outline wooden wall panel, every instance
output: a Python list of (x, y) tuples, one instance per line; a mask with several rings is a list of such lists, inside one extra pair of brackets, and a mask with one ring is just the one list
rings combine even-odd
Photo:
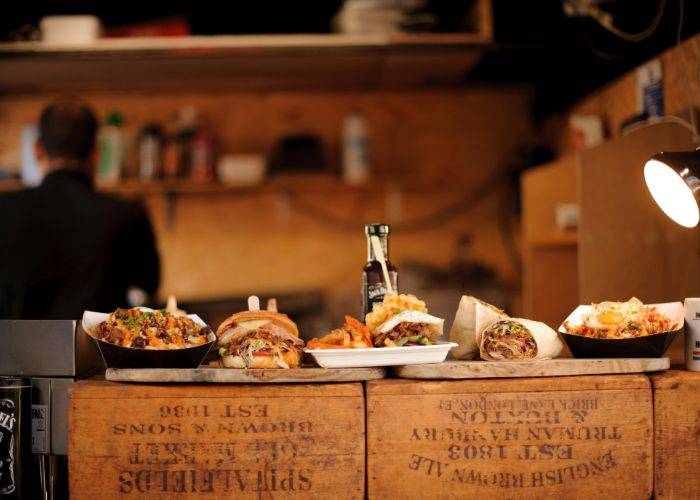
[[(160, 294), (174, 293), (187, 299), (212, 298), (265, 291), (277, 293), (318, 289), (332, 291), (359, 290), (361, 270), (366, 258), (366, 242), (363, 229), (364, 222), (387, 220), (384, 195), (363, 196), (335, 194), (328, 208), (328, 196), (306, 197), (318, 209), (335, 211), (345, 220), (357, 221), (354, 226), (337, 226), (296, 210), (292, 201), (287, 208), (283, 198), (271, 196), (231, 199), (184, 198), (178, 202), (176, 219), (172, 228), (166, 226), (164, 200), (158, 199), (150, 201), (155, 219), (159, 246), (165, 271)], [(421, 262), (435, 266), (446, 266), (458, 256), (457, 238), (462, 234), (473, 235), (470, 256), (499, 271), (503, 279), (512, 283), (518, 280), (517, 271), (502, 243), (503, 237), (496, 222), (496, 215), (503, 200), (499, 193), (494, 193), (473, 209), (451, 221), (416, 231), (395, 231), (391, 238), (391, 259), (400, 267), (407, 262)], [(404, 221), (426, 215), (461, 197), (460, 193), (434, 191), (426, 194), (405, 193), (402, 204)]]
[(523, 176), (522, 191), (523, 207), (522, 226), (523, 234), (522, 243), (524, 264), (523, 269), (523, 314), (527, 317), (535, 318), (557, 328), (561, 322), (578, 303), (578, 256), (577, 233), (573, 231), (565, 231), (557, 229), (555, 222), (556, 205), (560, 203), (576, 203), (578, 199), (577, 189), (578, 183), (578, 158), (572, 155), (567, 155), (548, 164), (529, 171)]
[(580, 292), (582, 302), (623, 299), (635, 296), (648, 303), (680, 300), (700, 293), (700, 256), (697, 230), (684, 228), (674, 223), (657, 207), (647, 190), (643, 177), (643, 164), (658, 151), (678, 151), (691, 150), (693, 146), (689, 131), (676, 124), (661, 124), (639, 130), (629, 135), (584, 152), (581, 159), (581, 198), (582, 220), (580, 235)]
[[(523, 89), (511, 88), (461, 90), (348, 92), (174, 93), (138, 93), (100, 92), (84, 93), (80, 96), (93, 106), (102, 119), (114, 109), (124, 114), (126, 131), (133, 137), (146, 122), (156, 121), (169, 125), (177, 111), (187, 104), (199, 109), (217, 133), (222, 153), (269, 153), (278, 139), (285, 134), (314, 133), (323, 140), (330, 167), (338, 167), (339, 137), (343, 117), (351, 109), (360, 109), (366, 114), (371, 142), (372, 166), (376, 173), (408, 175), (432, 182), (477, 181), (502, 164), (504, 156), (513, 152), (514, 140), (522, 140), (530, 135), (530, 96)], [(57, 95), (37, 95), (1, 96), (0, 104), (0, 165), (17, 169), (20, 164), (19, 141), (22, 125), (35, 123), (43, 106)]]
[[(351, 223), (339, 225), (299, 209), (294, 200), (267, 189), (258, 192), (210, 196), (190, 195), (178, 199), (173, 222), (168, 224), (166, 199), (154, 195), (146, 200), (154, 220), (164, 269), (160, 295), (175, 293), (184, 300), (204, 299), (251, 293), (269, 293), (315, 289), (356, 293), (360, 286), (360, 274), (366, 251), (362, 224), (384, 220), (396, 224), (430, 214), (476, 191), (481, 185), (510, 163), (513, 154), (531, 135), (530, 95), (522, 88), (477, 88), (461, 90), (336, 92), (184, 93), (159, 93), (93, 92), (82, 95), (103, 117), (114, 108), (124, 113), (127, 132), (133, 137), (143, 123), (153, 120), (167, 122), (182, 105), (195, 104), (217, 131), (222, 153), (269, 153), (280, 135), (310, 131), (324, 140), (329, 166), (338, 168), (340, 123), (347, 110), (358, 108), (366, 114), (369, 126), (373, 175), (413, 186), (398, 199), (399, 210), (387, 209), (390, 199), (382, 191), (344, 190), (341, 186), (331, 191), (320, 190), (312, 182), (307, 193), (303, 187), (295, 190), (305, 203)], [(465, 232), (474, 238), (469, 257), (483, 261), (514, 287), (519, 281), (518, 272), (503, 244), (497, 216), (502, 207), (515, 228), (514, 206), (505, 196), (512, 188), (504, 183), (469, 210), (446, 222), (439, 221), (410, 232), (396, 231), (392, 236), (392, 257), (399, 266), (408, 261), (444, 266), (456, 257), (456, 238)], [(41, 109), (54, 95), (22, 95), (0, 97), (0, 164), (18, 168), (21, 125), (35, 122)]]
[(556, 329), (574, 308), (580, 304), (578, 291), (579, 287), (578, 278), (578, 257), (579, 253), (576, 245), (556, 245), (537, 248), (533, 250), (524, 250), (530, 254), (527, 258), (528, 263), (524, 269), (524, 277), (523, 303), (525, 317), (532, 318), (543, 322)]
[[(697, 91), (700, 84), (700, 74), (697, 70), (700, 59), (700, 34), (697, 34), (682, 42), (680, 47), (675, 46), (662, 53), (659, 57), (664, 69), (664, 85), (663, 94), (665, 113), (669, 115), (679, 115), (688, 117), (688, 92), (691, 91), (691, 100), (696, 107), (700, 106), (700, 95)], [(612, 138), (619, 138), (621, 124), (638, 113), (637, 108), (636, 70), (632, 70), (582, 99), (570, 109), (570, 113), (600, 115), (605, 121)], [(571, 144), (565, 115), (559, 115), (549, 119), (548, 135), (552, 138), (552, 143), (562, 152), (571, 150)]]
[(577, 189), (578, 163), (578, 157), (572, 154), (563, 156), (553, 161), (528, 171), (523, 175), (522, 182), (523, 211), (522, 224), (524, 242), (540, 243), (544, 241), (551, 241), (560, 236), (566, 236), (556, 227), (555, 218), (556, 206), (561, 203), (578, 203)]

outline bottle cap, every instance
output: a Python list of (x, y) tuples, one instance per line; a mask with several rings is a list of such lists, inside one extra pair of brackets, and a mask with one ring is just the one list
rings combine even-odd
[(155, 122), (144, 125), (140, 132), (140, 135), (143, 136), (151, 135), (160, 137), (163, 135), (161, 127), (156, 123)]
[(112, 112), (107, 116), (106, 123), (108, 125), (118, 126), (122, 125), (123, 121), (121, 114), (117, 112)]
[(373, 236), (371, 235), (382, 236), (390, 234), (390, 227), (388, 224), (378, 223), (370, 224), (365, 226), (365, 231), (366, 235)]

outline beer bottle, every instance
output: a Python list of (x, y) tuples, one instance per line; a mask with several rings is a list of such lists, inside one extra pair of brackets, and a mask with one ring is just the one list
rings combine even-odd
[(388, 237), (390, 230), (389, 224), (371, 224), (365, 226), (365, 233), (367, 237), (368, 258), (363, 270), (363, 288), (362, 292), (363, 310), (363, 316), (372, 310), (374, 303), (382, 303), (387, 290), (380, 262), (376, 258), (370, 239), (373, 235), (378, 237), (382, 247), (391, 283), (395, 292), (398, 293), (398, 273), (395, 267), (389, 260), (389, 252)]

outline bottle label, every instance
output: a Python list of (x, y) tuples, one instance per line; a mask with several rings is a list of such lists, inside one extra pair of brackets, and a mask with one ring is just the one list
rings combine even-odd
[(367, 285), (367, 298), (372, 302), (379, 302), (383, 301), (384, 297), (388, 292), (387, 288), (383, 282)]
[[(373, 304), (378, 303), (382, 303), (388, 290), (384, 281), (378, 281), (380, 282), (370, 283), (364, 282), (363, 287), (363, 311), (365, 315), (373, 310)], [(398, 291), (398, 281), (395, 273), (391, 271), (391, 281), (395, 291)]]
[(32, 405), (32, 452), (39, 454), (49, 454), (49, 449), (48, 429), (49, 421), (49, 413), (47, 405)]
[(17, 418), (15, 402), (10, 399), (0, 399), (0, 495), (10, 494), (14, 492), (16, 488), (14, 475), (15, 471), (15, 429), (17, 422)]

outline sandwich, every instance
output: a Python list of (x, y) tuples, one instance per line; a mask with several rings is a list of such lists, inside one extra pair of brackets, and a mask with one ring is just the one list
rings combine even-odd
[(219, 327), (216, 333), (218, 353), (224, 366), (231, 368), (295, 368), (299, 366), (301, 360), (304, 343), (300, 338), (296, 324), (285, 315), (274, 311), (256, 310), (250, 310), (234, 314), (225, 320)]
[(370, 331), (374, 347), (394, 347), (424, 345), (431, 345), (436, 343), (436, 339), (442, 335), (444, 320), (428, 314), (424, 302), (411, 295), (405, 295), (387, 294), (382, 303), (374, 304), (372, 311), (366, 315), (365, 322)]

